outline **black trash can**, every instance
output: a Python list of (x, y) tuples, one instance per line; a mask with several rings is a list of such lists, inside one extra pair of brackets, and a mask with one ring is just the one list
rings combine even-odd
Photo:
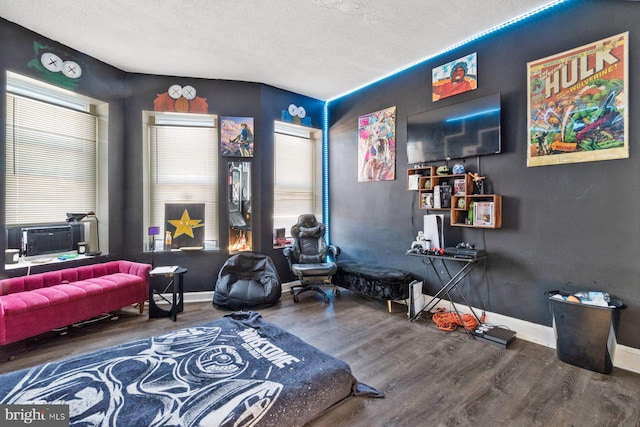
[(558, 359), (564, 362), (593, 371), (605, 374), (611, 373), (613, 366), (612, 361), (616, 343), (616, 334), (619, 322), (620, 309), (624, 308), (622, 302), (614, 298), (609, 299), (610, 308), (568, 301), (553, 296), (555, 295), (568, 296), (572, 293), (560, 291), (550, 291), (545, 294), (549, 297), (550, 307), (554, 322), (554, 330), (556, 337), (556, 350)]

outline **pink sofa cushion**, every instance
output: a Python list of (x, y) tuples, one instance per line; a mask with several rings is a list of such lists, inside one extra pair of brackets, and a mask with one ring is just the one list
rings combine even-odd
[(67, 284), (61, 284), (44, 288), (36, 289), (29, 292), (21, 292), (5, 296), (2, 301), (5, 315), (12, 315), (49, 306), (68, 303), (82, 298), (91, 297), (113, 291), (118, 288), (138, 286), (144, 281), (141, 277), (124, 273), (117, 273), (109, 275), (82, 281), (78, 281)]
[(119, 273), (126, 273), (130, 275), (145, 276), (149, 269), (147, 264), (141, 264), (124, 261), (113, 261), (109, 262), (84, 266), (56, 271), (41, 273), (28, 276), (17, 277), (3, 280), (0, 283), (0, 296), (56, 286), (65, 283), (71, 283)]
[(143, 304), (148, 298), (148, 275), (151, 265), (122, 260), (12, 278), (0, 280), (0, 346), (45, 332), (52, 329), (65, 326), (103, 314), (136, 303)]

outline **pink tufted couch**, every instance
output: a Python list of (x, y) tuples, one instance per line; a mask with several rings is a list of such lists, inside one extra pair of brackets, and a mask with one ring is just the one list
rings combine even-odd
[(96, 264), (0, 280), (0, 346), (43, 333), (56, 328), (62, 327), (122, 308), (127, 305), (140, 304), (140, 313), (144, 312), (144, 303), (148, 298), (148, 273), (151, 269), (151, 265), (122, 260)]

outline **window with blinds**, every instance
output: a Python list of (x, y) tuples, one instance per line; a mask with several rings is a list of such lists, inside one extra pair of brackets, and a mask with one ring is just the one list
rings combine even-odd
[(7, 225), (33, 223), (65, 222), (67, 212), (85, 213), (97, 210), (97, 190), (96, 175), (98, 118), (93, 114), (7, 92), (6, 133), (6, 185), (5, 208)]
[(148, 220), (147, 226), (160, 226), (160, 236), (164, 236), (166, 230), (165, 203), (205, 203), (204, 231), (206, 248), (217, 247), (219, 240), (218, 165), (218, 139), (214, 116), (202, 116), (202, 123), (197, 123), (196, 116), (187, 114), (182, 115), (174, 114), (164, 116), (160, 113), (154, 113), (148, 120), (148, 164), (146, 170), (148, 174), (147, 203)]
[(284, 228), (286, 235), (290, 235), (291, 226), (295, 224), (300, 214), (313, 213), (321, 222), (321, 158), (319, 150), (321, 143), (314, 130), (284, 123), (276, 122), (274, 142), (274, 215), (273, 220), (274, 228)]

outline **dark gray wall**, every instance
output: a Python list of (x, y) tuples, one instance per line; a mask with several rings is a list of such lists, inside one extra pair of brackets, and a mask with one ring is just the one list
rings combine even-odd
[[(252, 231), (254, 251), (270, 255), (278, 267), (283, 279), (290, 278), (281, 250), (274, 250), (272, 246), (273, 188), (273, 148), (274, 120), (280, 120), (282, 109), (286, 110), (291, 103), (304, 106), (314, 126), (320, 127), (323, 105), (320, 101), (257, 83), (132, 74), (126, 76), (127, 95), (126, 114), (126, 161), (124, 167), (127, 185), (125, 193), (125, 257), (130, 258), (143, 257), (146, 261), (151, 262), (150, 254), (141, 254), (142, 241), (146, 238), (142, 220), (143, 201), (142, 170), (142, 110), (153, 110), (153, 102), (157, 94), (164, 93), (172, 84), (192, 85), (199, 96), (207, 99), (209, 113), (227, 116), (254, 117), (255, 150), (253, 158), (219, 157), (219, 182), (226, 182), (227, 161), (250, 161), (252, 169)], [(155, 253), (155, 261), (157, 265), (167, 264), (171, 265), (178, 264), (188, 268), (184, 287), (189, 291), (213, 290), (218, 272), (230, 255), (224, 250), (218, 251)], [(228, 247), (228, 223), (226, 195), (226, 186), (220, 186), (219, 198), (221, 208), (220, 221), (220, 248)]]
[[(417, 193), (406, 191), (406, 132), (407, 116), (497, 92), (502, 93), (502, 154), (480, 157), (479, 164), (492, 192), (503, 195), (503, 227), (497, 231), (447, 227), (444, 235), (448, 246), (466, 240), (488, 250), (489, 256), (485, 276), (480, 272), (464, 282), (464, 288), (474, 306), (538, 324), (551, 325), (551, 316), (545, 292), (549, 290), (604, 290), (621, 299), (628, 307), (622, 314), (618, 342), (640, 349), (640, 334), (633, 321), (640, 316), (639, 265), (637, 258), (640, 253), (640, 222), (636, 213), (640, 207), (637, 188), (640, 166), (637, 147), (640, 124), (634, 119), (640, 90), (636, 84), (640, 52), (640, 3), (620, 0), (571, 1), (526, 21), (447, 53), (370, 87), (330, 103), (329, 163), (331, 241), (343, 250), (342, 259), (353, 259), (406, 269), (418, 275), (425, 275), (425, 269), (418, 259), (404, 255), (422, 227), (422, 216), (427, 212), (417, 208)], [(629, 50), (629, 114), (630, 159), (527, 168), (526, 164), (527, 134), (527, 63), (626, 31), (630, 31)], [(357, 117), (391, 106), (397, 106), (397, 164), (395, 181), (357, 183)], [(473, 52), (478, 54), (478, 89), (433, 103), (431, 99), (431, 69)], [(471, 171), (478, 171), (477, 159), (468, 159), (464, 165)], [(427, 292), (436, 290), (435, 277), (427, 276)]]
[[(50, 46), (61, 55), (71, 57), (83, 67), (83, 74), (76, 92), (109, 102), (110, 111), (109, 134), (109, 221), (110, 259), (125, 258), (138, 261), (151, 262), (151, 254), (142, 252), (143, 243), (147, 238), (142, 222), (143, 197), (142, 166), (142, 110), (153, 110), (153, 102), (157, 95), (166, 92), (172, 84), (191, 85), (197, 90), (197, 95), (207, 99), (209, 113), (227, 116), (245, 116), (254, 118), (255, 153), (253, 158), (220, 157), (220, 182), (226, 182), (227, 162), (235, 160), (249, 161), (252, 165), (252, 219), (254, 251), (270, 255), (278, 267), (283, 280), (292, 279), (281, 251), (272, 249), (273, 183), (273, 124), (290, 105), (304, 106), (313, 127), (321, 128), (324, 102), (294, 93), (258, 83), (149, 75), (126, 73), (0, 18), (0, 35), (3, 41), (3, 53), (0, 57), (0, 96), (5, 97), (5, 69), (46, 81), (40, 74), (28, 66), (29, 61), (39, 57), (34, 53), (34, 42)], [(213, 290), (219, 269), (230, 256), (225, 249), (219, 251), (155, 253), (155, 264), (178, 264), (188, 268), (185, 284), (185, 291)], [(221, 186), (219, 195), (221, 203), (220, 224), (220, 248), (227, 248), (228, 224), (225, 187)], [(0, 156), (4, 158), (5, 123), (3, 119), (0, 123)], [(26, 274), (25, 268), (0, 273), (1, 276)], [(61, 264), (53, 266), (41, 266), (31, 272), (62, 268)], [(4, 200), (5, 188), (4, 178), (0, 178), (0, 200)], [(0, 116), (5, 116), (5, 102), (0, 102)], [(0, 224), (4, 225), (4, 206), (0, 211)], [(0, 176), (4, 177), (4, 162), (0, 162)], [(63, 265), (72, 266), (81, 262), (73, 261)]]
[[(40, 54), (45, 51), (52, 51), (65, 60), (73, 60), (82, 66), (83, 74), (77, 81), (77, 87), (73, 89), (77, 93), (109, 103), (109, 183), (109, 205), (110, 227), (109, 245), (111, 254), (122, 257), (124, 224), (123, 217), (123, 189), (125, 185), (122, 167), (124, 156), (124, 73), (93, 58), (4, 20), (0, 18), (0, 39), (2, 39), (2, 54), (0, 58), (0, 116), (5, 118), (6, 71), (10, 71), (39, 80), (54, 84), (48, 77), (33, 67), (30, 62), (39, 60)], [(3, 203), (0, 212), (0, 223), (4, 229), (5, 219), (4, 198), (5, 192), (5, 163), (3, 160), (0, 164), (0, 199)], [(6, 134), (5, 119), (0, 121), (0, 158), (5, 159), (5, 138)], [(35, 43), (49, 47), (36, 53)], [(25, 274), (19, 270), (12, 270), (11, 274)], [(2, 247), (6, 247), (3, 232), (3, 242)], [(32, 270), (39, 271), (42, 267)]]

